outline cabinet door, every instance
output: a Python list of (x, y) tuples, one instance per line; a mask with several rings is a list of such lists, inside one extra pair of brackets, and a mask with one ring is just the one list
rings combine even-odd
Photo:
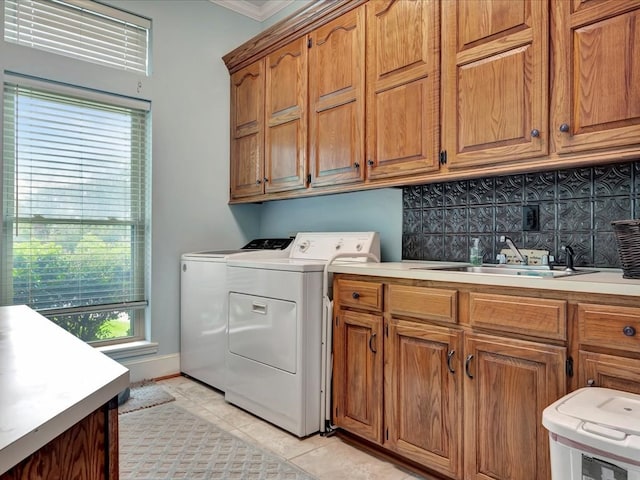
[(266, 97), (265, 170), (264, 187), (266, 193), (305, 188), (306, 168), (307, 124), (306, 102), (307, 88), (307, 47), (305, 38), (301, 38), (269, 55), (266, 60)]
[(618, 0), (614, 2), (588, 1), (553, 1), (554, 28), (552, 32), (554, 60), (553, 103), (555, 107), (552, 128), (554, 133), (556, 150), (561, 153), (625, 146), (640, 143), (640, 54), (637, 49), (640, 44), (640, 3), (636, 0)]
[(549, 480), (550, 468), (548, 434), (541, 422), (543, 409), (566, 393), (565, 366), (566, 348), (543, 345), (537, 343), (476, 334), (465, 336), (465, 404), (464, 408), (465, 464), (466, 479), (527, 480)]
[(231, 199), (263, 194), (263, 188), (264, 106), (265, 77), (264, 70), (265, 60), (262, 59), (238, 71), (231, 76), (231, 164), (230, 169), (231, 191)]
[(608, 388), (640, 394), (640, 359), (625, 358), (617, 356), (580, 351), (579, 356), (580, 361), (578, 379), (579, 377), (579, 387), (591, 386)]
[(312, 187), (356, 182), (364, 180), (364, 67), (365, 63), (364, 52), (365, 41), (364, 6), (360, 6), (309, 34), (310, 47), (309, 54), (309, 97), (310, 105), (309, 134), (310, 166), (312, 175), (311, 182)]
[(382, 389), (383, 357), (382, 316), (340, 310), (335, 320), (334, 335), (334, 360), (333, 377), (334, 421), (336, 425), (379, 444), (382, 443)]
[(370, 179), (405, 176), (437, 170), (439, 166), (439, 48), (440, 43), (439, 18), (440, 2), (433, 0), (416, 1), (374, 0), (367, 3), (367, 175)]
[(548, 153), (548, 29), (549, 17), (547, 0), (504, 0), (464, 1), (443, 1), (442, 51), (443, 67), (443, 142), (449, 168), (492, 164), (512, 160), (542, 156)]
[(452, 329), (392, 319), (389, 325), (389, 335), (385, 347), (385, 413), (386, 435), (385, 446), (412, 460), (453, 478), (460, 478), (462, 457), (462, 419), (460, 414), (462, 406), (462, 387), (461, 334)]

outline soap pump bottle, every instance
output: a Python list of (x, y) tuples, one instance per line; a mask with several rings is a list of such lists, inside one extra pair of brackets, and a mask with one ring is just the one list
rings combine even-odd
[(470, 248), (470, 263), (475, 266), (480, 266), (482, 263), (482, 256), (480, 252), (479, 245), (479, 238), (472, 238), (472, 245)]

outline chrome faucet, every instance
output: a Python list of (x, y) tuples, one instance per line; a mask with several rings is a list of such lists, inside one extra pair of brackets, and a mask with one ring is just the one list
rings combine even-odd
[(506, 244), (523, 266), (524, 265), (528, 265), (528, 257), (522, 254), (513, 242), (508, 236), (500, 236), (499, 238), (500, 242), (506, 243)]

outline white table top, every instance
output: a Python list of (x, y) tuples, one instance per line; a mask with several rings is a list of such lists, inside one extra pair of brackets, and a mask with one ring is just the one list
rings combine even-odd
[(26, 306), (0, 307), (0, 474), (5, 472), (116, 396), (129, 385), (129, 370)]
[(532, 288), (561, 291), (634, 296), (640, 296), (640, 279), (623, 279), (621, 270), (615, 269), (593, 269), (600, 270), (596, 273), (555, 278), (508, 275), (474, 274), (459, 272), (433, 270), (429, 269), (446, 266), (465, 265), (464, 263), (446, 262), (424, 262), (404, 261), (398, 262), (364, 263), (343, 263), (330, 265), (329, 272), (338, 273), (424, 280), (428, 280), (498, 286)]

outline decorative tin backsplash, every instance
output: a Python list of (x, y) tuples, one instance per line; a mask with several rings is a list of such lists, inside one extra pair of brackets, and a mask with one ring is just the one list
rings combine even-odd
[(549, 250), (558, 263), (565, 263), (561, 245), (570, 245), (575, 253), (576, 266), (620, 267), (619, 258), (611, 221), (640, 217), (640, 160), (636, 162), (610, 165), (431, 184), (403, 188), (403, 223), (402, 258), (408, 260), (468, 261), (471, 239), (478, 236), (484, 263), (495, 263), (496, 254), (505, 246), (497, 240), (500, 235), (509, 235), (519, 248)]

